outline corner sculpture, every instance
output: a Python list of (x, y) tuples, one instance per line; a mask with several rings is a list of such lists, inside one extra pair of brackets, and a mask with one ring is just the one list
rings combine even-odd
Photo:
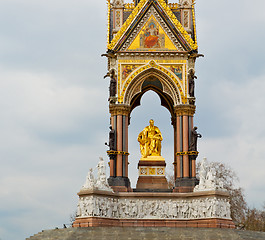
[(113, 127), (111, 126), (108, 128), (110, 129), (109, 136), (109, 143), (106, 142), (105, 145), (109, 146), (109, 150), (111, 151), (115, 151), (116, 150), (115, 147), (115, 130), (111, 128)]
[(96, 190), (111, 191), (112, 193), (112, 190), (108, 184), (107, 182), (106, 173), (106, 168), (105, 163), (102, 157), (98, 158), (100, 159), (97, 165), (97, 179), (94, 178), (93, 170), (94, 169), (90, 168), (88, 174), (86, 178), (85, 184), (82, 186), (81, 191), (91, 190), (90, 191)]
[(191, 139), (189, 149), (191, 151), (197, 151), (197, 140), (198, 138), (202, 138), (202, 135), (199, 133), (197, 133), (197, 127), (194, 127), (191, 132)]
[(116, 95), (117, 83), (115, 75), (115, 70), (112, 69), (110, 72), (110, 79), (109, 94), (109, 102), (111, 103), (115, 103), (116, 99)]
[(195, 97), (195, 93), (194, 95), (195, 89), (195, 83), (194, 79), (197, 79), (197, 76), (195, 76), (195, 71), (194, 69), (190, 69), (188, 74), (189, 86), (189, 93), (190, 97)]
[(218, 178), (217, 178), (215, 169), (207, 162), (207, 158), (203, 158), (203, 159), (200, 165), (199, 172), (199, 184), (194, 188), (194, 192), (209, 191), (226, 191), (225, 187), (224, 189), (224, 184), (222, 180)]

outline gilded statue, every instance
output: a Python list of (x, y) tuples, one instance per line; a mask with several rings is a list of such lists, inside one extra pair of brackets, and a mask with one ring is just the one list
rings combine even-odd
[(161, 156), (161, 141), (163, 140), (162, 135), (158, 127), (154, 126), (154, 120), (150, 119), (152, 120), (149, 121), (150, 125), (146, 127), (142, 130), (138, 136), (138, 139), (137, 139), (140, 144), (140, 149), (142, 156), (142, 158), (145, 158), (149, 156)]

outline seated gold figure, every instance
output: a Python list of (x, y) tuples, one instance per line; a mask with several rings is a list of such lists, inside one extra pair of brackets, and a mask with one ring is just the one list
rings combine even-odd
[(150, 125), (144, 128), (140, 133), (138, 136), (138, 139), (137, 139), (140, 144), (140, 149), (142, 156), (142, 158), (145, 158), (149, 156), (161, 156), (161, 141), (163, 140), (162, 135), (158, 127), (154, 126), (154, 120), (150, 119), (152, 120), (149, 121)]

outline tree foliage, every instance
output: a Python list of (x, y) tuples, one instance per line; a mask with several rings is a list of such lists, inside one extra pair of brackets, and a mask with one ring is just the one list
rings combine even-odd
[(224, 188), (228, 191), (230, 195), (231, 215), (232, 219), (235, 224), (235, 225), (239, 225), (243, 224), (245, 218), (247, 207), (247, 205), (243, 191), (242, 187), (237, 187), (236, 184), (239, 180), (235, 172), (228, 166), (222, 163), (218, 162), (212, 162), (210, 163), (211, 167), (215, 169), (217, 178), (221, 179), (222, 180), (224, 184)]
[(255, 231), (261, 231), (265, 232), (265, 205), (264, 205), (262, 210), (259, 210), (255, 208), (248, 208), (246, 213), (246, 217), (244, 223), (244, 225), (245, 229)]

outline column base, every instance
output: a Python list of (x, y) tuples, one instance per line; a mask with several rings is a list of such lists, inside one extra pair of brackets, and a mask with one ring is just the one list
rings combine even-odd
[(108, 179), (108, 183), (111, 188), (112, 188), (114, 192), (128, 192), (132, 191), (130, 185), (130, 181), (128, 177), (109, 177)]
[(199, 184), (199, 180), (196, 178), (177, 178), (175, 182), (175, 186), (173, 190), (173, 192), (185, 193), (186, 192), (193, 192), (194, 187)]

